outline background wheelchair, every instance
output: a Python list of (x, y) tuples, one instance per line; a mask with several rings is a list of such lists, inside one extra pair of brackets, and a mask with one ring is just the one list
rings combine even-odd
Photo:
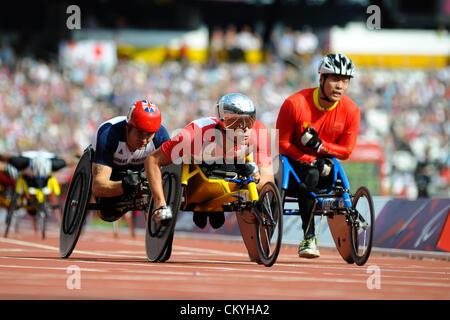
[[(318, 193), (311, 191), (311, 195), (315, 198), (315, 204), (313, 208), (313, 214), (310, 223), (314, 223), (314, 216), (318, 215), (327, 217), (328, 224), (338, 251), (344, 260), (350, 264), (364, 265), (368, 259), (372, 248), (372, 241), (374, 230), (374, 207), (372, 198), (368, 189), (363, 186), (358, 188), (354, 195), (350, 193), (350, 185), (343, 169), (339, 162), (336, 158), (332, 158), (334, 164), (332, 185), (327, 189), (320, 190)], [(285, 215), (299, 215), (299, 210), (285, 209), (287, 203), (297, 203), (298, 187), (300, 180), (290, 164), (287, 157), (280, 155), (280, 159), (279, 168), (276, 175), (276, 182), (280, 189), (281, 196), (283, 200), (283, 211)]]
[(150, 204), (150, 194), (146, 177), (143, 171), (139, 172), (142, 185), (142, 191), (138, 194), (130, 196), (122, 196), (119, 201), (113, 203), (115, 207), (111, 208), (111, 203), (91, 202), (92, 194), (92, 161), (94, 152), (91, 145), (84, 150), (75, 170), (69, 188), (63, 212), (60, 230), (59, 249), (61, 258), (68, 258), (74, 250), (80, 236), (88, 214), (92, 210), (113, 209), (118, 215), (117, 219), (128, 211), (139, 210), (147, 211)]
[[(14, 218), (16, 219), (16, 229), (19, 217), (15, 215), (18, 209), (25, 209), (30, 215), (34, 215), (36, 226), (40, 230), (42, 239), (45, 239), (47, 222), (51, 212), (57, 209), (62, 210), (61, 188), (58, 181), (51, 171), (44, 173), (40, 176), (35, 174), (31, 175), (27, 175), (20, 171), (16, 184), (11, 194), (6, 217), (6, 225), (3, 237), (7, 237)], [(51, 201), (52, 195), (56, 196), (56, 201)], [(50, 163), (51, 159), (43, 159)], [(23, 168), (17, 168), (20, 170)]]
[[(176, 221), (179, 210), (196, 212), (202, 214), (224, 212), (236, 212), (236, 216), (243, 239), (251, 260), (259, 264), (263, 264), (268, 267), (275, 263), (281, 246), (282, 238), (282, 205), (280, 193), (275, 184), (271, 182), (265, 184), (258, 195), (254, 179), (244, 175), (235, 167), (234, 171), (225, 165), (211, 165), (195, 164), (172, 164), (163, 168), (163, 188), (167, 203), (171, 207), (174, 217), (168, 226), (158, 225), (151, 219), (147, 219), (146, 238), (146, 249), (148, 260), (152, 262), (163, 262), (170, 258)], [(154, 208), (152, 203), (150, 212)]]
[(11, 177), (3, 172), (0, 172), (0, 208), (8, 209), (10, 205), (12, 195), (13, 195), (16, 183), (17, 183), (17, 177)]

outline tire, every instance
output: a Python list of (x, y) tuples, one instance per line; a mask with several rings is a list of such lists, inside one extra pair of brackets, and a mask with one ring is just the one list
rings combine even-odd
[(374, 209), (373, 200), (368, 189), (365, 187), (360, 187), (355, 194), (352, 201), (352, 205), (353, 213), (350, 220), (352, 224), (350, 230), (350, 237), (352, 257), (355, 263), (360, 266), (364, 265), (367, 261), (371, 252), (374, 230), (375, 219), (374, 218)]
[(62, 215), (60, 234), (59, 250), (61, 258), (68, 258), (74, 249), (82, 230), (88, 212), (87, 207), (91, 197), (92, 178), (90, 149), (86, 149), (84, 153), (80, 159), (70, 184)]
[[(282, 201), (279, 190), (274, 183), (268, 182), (263, 187), (259, 196), (258, 206), (261, 212), (261, 217), (264, 223), (260, 223), (257, 219), (256, 228), (257, 242), (260, 260), (266, 267), (272, 266), (275, 262), (278, 256), (281, 247), (283, 227), (283, 212)], [(269, 224), (272, 219), (273, 224)]]
[(8, 208), (5, 222), (5, 226), (4, 237), (7, 238), (11, 225), (13, 216), (17, 206), (17, 200), (19, 196), (14, 190), (11, 197), (10, 204)]
[(154, 207), (153, 200), (152, 200), (148, 210), (148, 216), (147, 220), (145, 241), (147, 258), (149, 262), (163, 262), (169, 259), (172, 251), (172, 244), (176, 222), (181, 203), (181, 199), (183, 190), (181, 183), (181, 173), (182, 165), (171, 164), (162, 169), (162, 175), (164, 195), (167, 203), (171, 208), (173, 217), (167, 226), (159, 225), (151, 218)]

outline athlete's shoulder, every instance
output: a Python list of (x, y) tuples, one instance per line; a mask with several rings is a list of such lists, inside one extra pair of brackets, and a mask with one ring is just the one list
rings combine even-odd
[(194, 120), (185, 127), (192, 126), (196, 126), (200, 128), (210, 127), (214, 127), (218, 122), (218, 120), (214, 117), (205, 117), (201, 118)]
[(123, 129), (126, 125), (126, 117), (124, 116), (119, 116), (111, 119), (107, 120), (100, 125), (98, 129), (99, 133), (107, 131), (107, 132), (112, 131), (117, 132)]
[(301, 104), (308, 103), (308, 101), (313, 101), (313, 93), (315, 89), (316, 88), (307, 88), (309, 89), (304, 89), (297, 92), (291, 95), (285, 100), (284, 105), (294, 107)]
[(254, 124), (252, 128), (255, 129), (267, 129), (266, 125), (262, 122), (259, 120), (255, 120)]
[(93, 145), (95, 151), (98, 147), (107, 148), (105, 149), (113, 148), (121, 141), (126, 141), (126, 117), (116, 117), (102, 123), (99, 127), (93, 139)]
[(165, 141), (169, 140), (170, 138), (169, 134), (166, 128), (162, 125), (161, 125), (156, 134), (153, 140), (155, 147), (156, 148), (157, 148), (162, 145)]
[(303, 89), (294, 93), (287, 98), (286, 100), (306, 99), (307, 99), (312, 96), (314, 91), (317, 88), (306, 88), (308, 89)]
[(342, 101), (344, 107), (351, 112), (359, 112), (360, 110), (359, 106), (348, 96), (346, 95), (344, 95), (341, 100), (341, 103)]

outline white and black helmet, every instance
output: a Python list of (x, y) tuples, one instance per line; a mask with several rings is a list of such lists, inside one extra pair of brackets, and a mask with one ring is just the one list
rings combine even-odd
[(240, 93), (231, 93), (223, 96), (217, 101), (216, 108), (217, 119), (218, 119), (221, 126), (226, 129), (235, 129), (239, 128), (243, 129), (246, 127), (251, 128), (255, 122), (256, 116), (256, 110), (252, 100), (245, 95)]
[(50, 159), (43, 157), (39, 156), (31, 160), (31, 169), (35, 177), (42, 178), (50, 176), (52, 172), (52, 163)]
[(318, 70), (319, 74), (335, 74), (347, 76), (354, 77), (355, 71), (355, 67), (353, 61), (344, 54), (336, 53), (332, 53), (334, 54), (329, 54), (323, 57), (319, 65)]

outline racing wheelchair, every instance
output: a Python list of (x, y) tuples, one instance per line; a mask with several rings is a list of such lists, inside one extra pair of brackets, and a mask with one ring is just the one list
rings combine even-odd
[[(197, 164), (190, 165), (186, 164), (180, 165), (172, 164), (162, 168), (163, 188), (167, 204), (171, 207), (173, 216), (168, 224), (157, 224), (151, 217), (154, 205), (145, 175), (141, 171), (142, 192), (120, 202), (115, 203), (115, 210), (125, 212), (133, 210), (143, 210), (147, 212), (147, 217), (145, 243), (148, 262), (163, 262), (170, 259), (177, 215), (180, 209), (205, 212), (236, 211), (241, 231), (250, 256), (255, 262), (270, 266), (275, 262), (280, 249), (282, 237), (282, 211), (280, 194), (274, 183), (267, 183), (258, 194), (254, 179), (235, 172), (224, 171), (210, 166), (204, 167)], [(102, 210), (102, 204), (91, 202), (92, 173), (91, 168), (93, 153), (92, 147), (88, 146), (85, 150), (78, 163), (72, 178), (65, 203), (60, 231), (59, 251), (62, 258), (68, 258), (74, 250), (89, 210)]]
[[(12, 188), (12, 192), (9, 199), (9, 204), (7, 210), (4, 237), (7, 238), (13, 220), (13, 218), (20, 219), (16, 214), (18, 209), (25, 209), (30, 215), (34, 215), (36, 220), (37, 226), (40, 230), (42, 239), (46, 238), (46, 231), (47, 221), (51, 214), (55, 209), (62, 210), (61, 188), (58, 181), (51, 171), (52, 164), (50, 159), (41, 158), (41, 161), (46, 161), (48, 170), (40, 170), (39, 173), (28, 174), (24, 174), (22, 167), (17, 168), (20, 172), (14, 188)], [(49, 200), (52, 195), (56, 196), (56, 203)], [(18, 222), (16, 220), (16, 229)], [(31, 164), (30, 170), (33, 169)]]
[[(68, 258), (74, 250), (80, 236), (88, 214), (90, 210), (99, 211), (105, 209), (113, 213), (109, 220), (105, 217), (101, 218), (107, 221), (113, 222), (123, 216), (126, 212), (135, 210), (142, 211), (147, 211), (151, 200), (148, 186), (148, 182), (143, 171), (138, 172), (142, 186), (142, 190), (137, 194), (126, 196), (117, 197), (117, 200), (112, 203), (98, 199), (98, 201), (91, 202), (92, 194), (92, 161), (94, 152), (90, 144), (84, 151), (77, 165), (72, 177), (63, 211), (60, 230), (59, 247), (60, 256), (63, 258)], [(122, 172), (118, 174), (124, 176), (127, 172)]]
[[(227, 212), (235, 212), (238, 224), (251, 261), (270, 267), (275, 263), (280, 250), (282, 239), (282, 206), (280, 193), (275, 184), (271, 182), (266, 183), (258, 194), (255, 181), (248, 172), (250, 164), (234, 165), (197, 163), (172, 164), (163, 168), (162, 174), (164, 195), (174, 217), (167, 226), (157, 224), (151, 219), (147, 219), (146, 236), (146, 251), (148, 260), (152, 262), (164, 262), (170, 258), (176, 220), (179, 210), (202, 214), (211, 214)], [(154, 209), (151, 203), (150, 212)]]
[[(17, 177), (16, 176), (12, 177), (11, 176), (0, 171), (0, 208), (8, 209), (10, 205), (11, 201), (12, 194), (14, 193), (15, 186), (17, 181)], [(16, 172), (17, 172), (15, 168), (13, 167)]]
[[(359, 187), (354, 194), (350, 193), (350, 184), (344, 171), (340, 163), (336, 158), (331, 158), (334, 164), (332, 173), (333, 177), (331, 186), (325, 189), (310, 191), (311, 196), (315, 199), (313, 210), (309, 224), (314, 223), (314, 216), (326, 216), (331, 233), (337, 249), (340, 254), (345, 261), (350, 264), (364, 265), (370, 256), (374, 231), (374, 207), (372, 198), (368, 189), (363, 186)], [(299, 210), (286, 208), (286, 204), (293, 203), (298, 203), (298, 186), (301, 181), (291, 165), (287, 157), (280, 155), (279, 160), (279, 166), (275, 179), (280, 191), (283, 204), (283, 215), (300, 215)]]

